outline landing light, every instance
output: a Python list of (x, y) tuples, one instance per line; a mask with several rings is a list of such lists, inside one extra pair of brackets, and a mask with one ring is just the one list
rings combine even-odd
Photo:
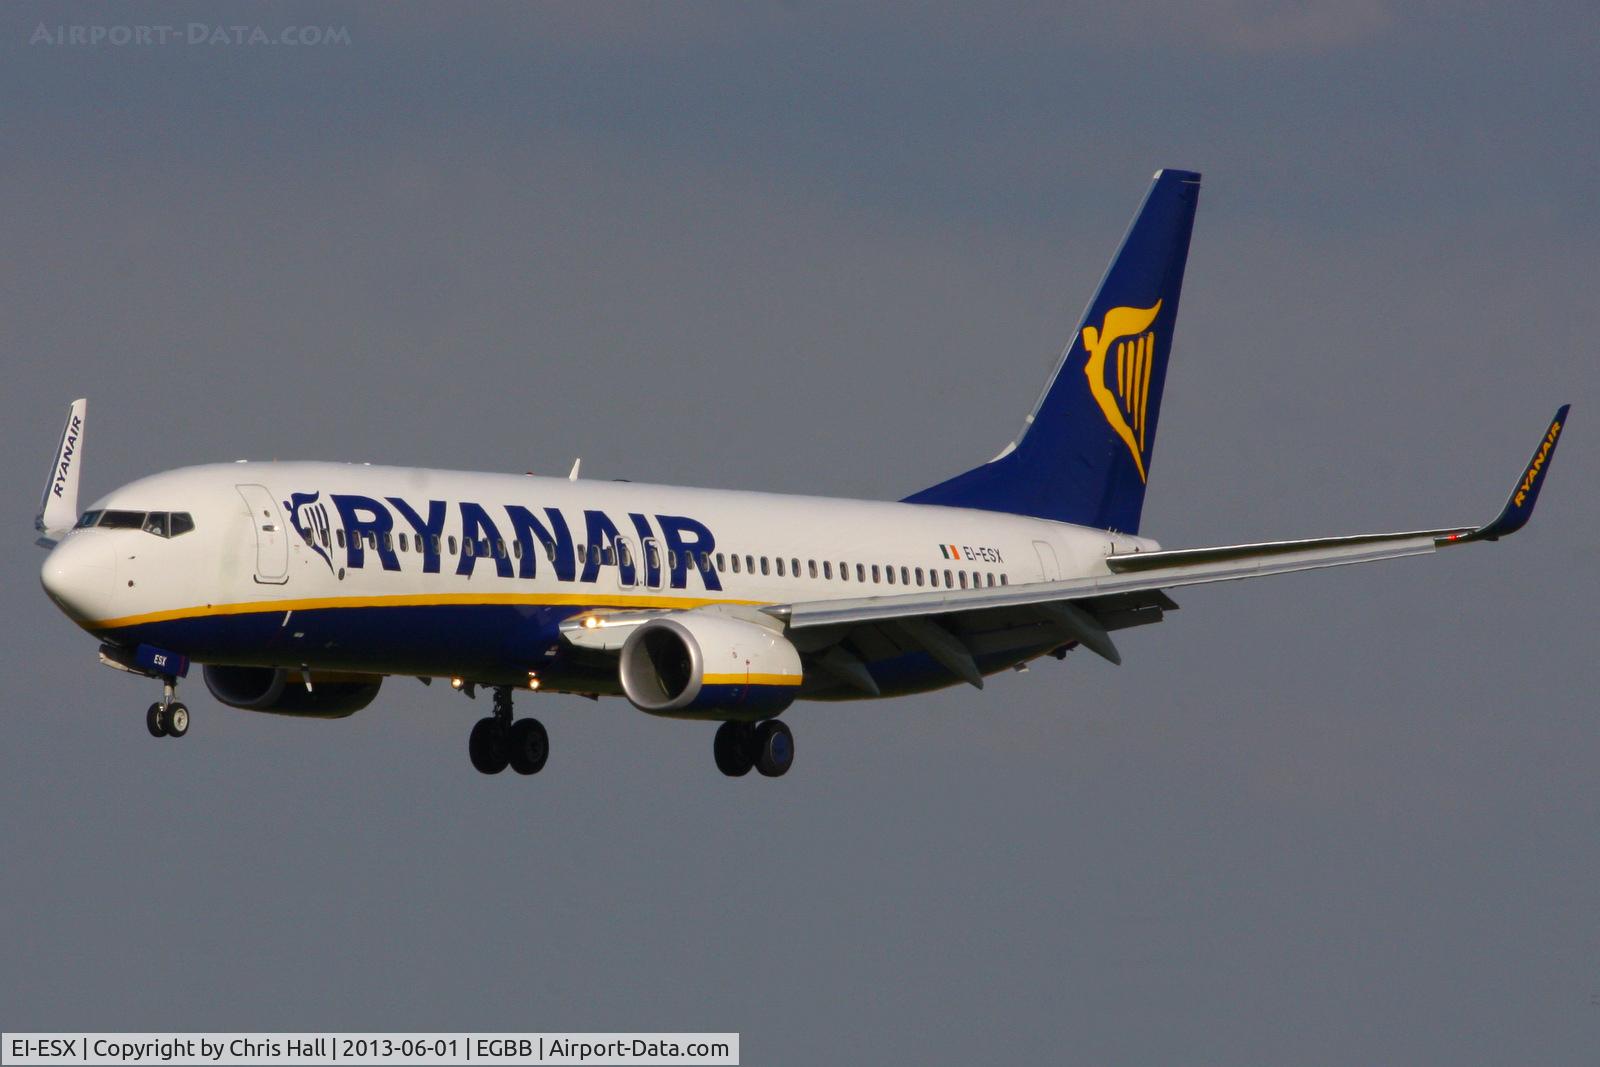
[(450, 684), (453, 689), (459, 690), (463, 688), (464, 683), (464, 679), (457, 676), (452, 676), (450, 680)]
[(591, 616), (585, 619), (584, 624), (583, 624), (585, 628), (592, 629), (599, 627), (601, 624), (600, 620), (596, 617)]

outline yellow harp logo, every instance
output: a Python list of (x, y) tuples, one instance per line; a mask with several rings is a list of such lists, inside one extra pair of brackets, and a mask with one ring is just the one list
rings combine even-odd
[[(1108, 424), (1126, 444), (1136, 464), (1141, 480), (1145, 482), (1144, 449), (1147, 406), (1155, 352), (1155, 333), (1147, 330), (1159, 313), (1162, 303), (1159, 299), (1154, 306), (1147, 309), (1116, 307), (1107, 312), (1099, 329), (1091, 325), (1083, 328), (1082, 337), (1088, 356), (1085, 371), (1091, 392)], [(1114, 343), (1115, 347), (1115, 381), (1107, 384), (1107, 358)]]

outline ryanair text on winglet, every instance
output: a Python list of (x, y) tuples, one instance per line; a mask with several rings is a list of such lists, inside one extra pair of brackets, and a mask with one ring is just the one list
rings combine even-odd
[(1558, 420), (1552, 423), (1540, 448), (1519, 484), (1513, 498), (1514, 505), (1521, 507), (1526, 496), (1542, 472), (1544, 465), (1562, 430), (1562, 423)]
[(82, 428), (82, 419), (74, 413), (64, 436), (63, 449), (58, 459), (57, 470), (52, 482), (51, 493), (58, 498), (62, 497), (70, 470), (76, 451), (77, 442)]

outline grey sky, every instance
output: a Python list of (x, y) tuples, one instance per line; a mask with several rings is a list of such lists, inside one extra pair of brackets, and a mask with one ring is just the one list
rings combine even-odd
[[(0, 766), (0, 1024), (9, 1029), (740, 1029), (747, 1063), (1030, 1061), (1276, 1063), (1588, 1063), (1600, 1038), (1600, 719), (1596, 719), (1597, 313), (1600, 22), (1590, 7), (1368, 3), (1116, 4), (1117, 12), (959, 5), (654, 7), (253, 8), (7, 5), (0, 13), (0, 352), (7, 372), (0, 469), (16, 547), (0, 561), (13, 668)], [(1126, 635), (1122, 669), (1076, 656), (970, 690), (875, 704), (792, 708), (799, 763), (782, 781), (724, 780), (711, 765), (710, 727), (649, 719), (620, 702), (523, 699), (549, 726), (554, 753), (538, 780), (482, 779), (466, 763), (466, 732), (483, 705), (399, 680), (348, 722), (293, 722), (226, 709), (189, 684), (195, 726), (182, 744), (152, 742), (139, 719), (151, 687), (96, 666), (93, 646), (40, 593), (29, 525), (66, 401), (90, 396), (84, 493), (193, 460), (306, 457), (561, 473), (582, 453), (587, 476), (895, 498), (990, 456), (1012, 437), (1155, 169), (1170, 164), (1206, 174), (1144, 524), (1169, 546), (1470, 521), (1490, 516), (1559, 401), (1575, 408), (1538, 517), (1512, 542), (1369, 568), (1188, 591), (1166, 624)], [(189, 24), (348, 26), (348, 47), (30, 46), (43, 24)]]

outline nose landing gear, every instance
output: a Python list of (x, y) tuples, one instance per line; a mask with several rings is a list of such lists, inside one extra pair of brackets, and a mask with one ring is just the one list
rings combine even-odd
[(508, 766), (521, 775), (532, 775), (543, 769), (549, 754), (548, 734), (539, 719), (527, 718), (513, 721), (512, 689), (508, 686), (497, 686), (494, 690), (494, 710), (492, 715), (477, 721), (469, 736), (469, 758), (474, 768), (484, 774), (498, 774)]
[(189, 713), (186, 705), (175, 700), (176, 678), (167, 675), (163, 680), (164, 691), (162, 701), (150, 704), (146, 714), (147, 729), (154, 738), (167, 737), (180, 738), (186, 735), (189, 727)]

